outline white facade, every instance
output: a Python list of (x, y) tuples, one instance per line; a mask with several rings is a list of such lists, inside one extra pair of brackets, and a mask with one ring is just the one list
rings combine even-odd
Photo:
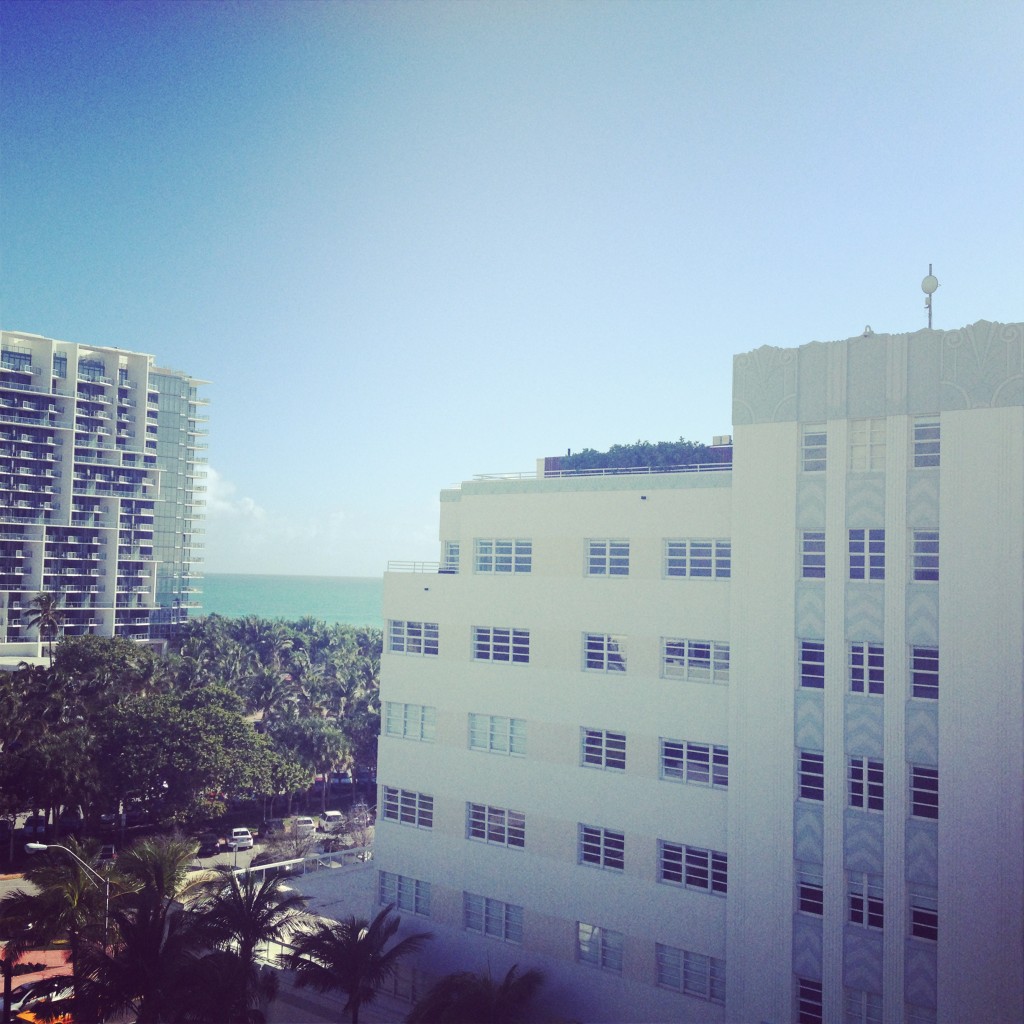
[(765, 347), (735, 359), (733, 467), (719, 471), (477, 480), (441, 493), (441, 571), (387, 573), (377, 843), (380, 903), (397, 900), (408, 925), (436, 932), (418, 964), (428, 975), (473, 968), (499, 975), (514, 963), (544, 969), (546, 1009), (569, 1019), (615, 1021), (1018, 1021), (1024, 1009), (1024, 326), (979, 323), (959, 331), (866, 337), (787, 350)]
[(199, 543), (192, 537), (202, 516), (200, 435), (204, 434), (197, 381), (177, 371), (156, 368), (153, 356), (111, 348), (82, 345), (6, 330), (2, 335), (0, 366), (0, 658), (39, 658), (42, 645), (37, 631), (25, 623), (34, 596), (43, 591), (60, 595), (64, 634), (122, 635), (142, 640), (167, 635), (174, 621), (182, 621), (193, 604)]

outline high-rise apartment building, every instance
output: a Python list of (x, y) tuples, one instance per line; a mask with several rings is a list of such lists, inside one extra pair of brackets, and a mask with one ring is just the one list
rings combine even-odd
[(393, 563), (386, 577), (376, 865), (378, 901), (397, 903), (410, 925), (436, 933), (416, 965), (429, 975), (471, 968), (500, 977), (513, 964), (544, 969), (546, 1009), (567, 1019), (600, 1021), (905, 1022), (1020, 1021), (1024, 1013), (1024, 327), (980, 322), (962, 330), (873, 335), (788, 349), (765, 346), (734, 359), (733, 464), (679, 472), (563, 474), (541, 464), (535, 477), (480, 478), (441, 492), (441, 561), (430, 575)]
[(120, 635), (142, 640), (166, 637), (196, 603), (203, 498), (202, 471), (205, 427), (199, 388), (203, 383), (177, 371), (157, 368), (153, 356), (113, 348), (81, 345), (18, 332), (3, 332), (0, 347), (0, 657), (32, 657), (41, 654), (39, 631), (26, 625), (33, 599), (42, 592), (59, 595), (64, 634)]

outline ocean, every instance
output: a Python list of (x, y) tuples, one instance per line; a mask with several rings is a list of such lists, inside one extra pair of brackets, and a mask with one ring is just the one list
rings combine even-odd
[(264, 618), (292, 621), (308, 616), (328, 622), (382, 628), (382, 578), (368, 578), (226, 574), (205, 574), (202, 583), (201, 608), (193, 611), (193, 616), (215, 613), (232, 618), (254, 615)]

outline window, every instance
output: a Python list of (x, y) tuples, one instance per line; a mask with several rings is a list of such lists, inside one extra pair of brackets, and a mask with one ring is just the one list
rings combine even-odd
[(801, 576), (806, 579), (825, 579), (825, 533), (821, 531), (808, 531), (802, 533), (801, 544)]
[(729, 645), (722, 642), (673, 638), (662, 638), (662, 674), (664, 678), (674, 678), (692, 681), (725, 683), (729, 679)]
[(473, 627), (473, 659), (518, 663), (528, 663), (530, 659), (530, 635), (528, 630), (493, 627)]
[(422, 705), (391, 702), (384, 702), (383, 722), (385, 735), (432, 743), (435, 737), (436, 719), (436, 708)]
[(915, 581), (937, 582), (939, 578), (939, 533), (935, 530), (914, 530), (912, 541), (912, 574)]
[(658, 985), (693, 996), (720, 1003), (725, 1001), (726, 966), (723, 960), (665, 945), (656, 942), (656, 976)]
[(913, 426), (913, 468), (923, 468), (936, 467), (940, 465), (940, 422), (938, 417), (920, 417), (915, 419)]
[(912, 697), (934, 700), (939, 698), (939, 653), (937, 647), (913, 646), (911, 650), (911, 669)]
[(822, 753), (807, 751), (800, 751), (798, 761), (798, 794), (800, 798), (818, 801), (824, 801), (824, 757)]
[(378, 874), (378, 902), (382, 905), (394, 904), (398, 910), (428, 917), (430, 913), (430, 883), (381, 870)]
[(851, 580), (883, 580), (885, 575), (885, 529), (851, 529), (849, 533), (849, 572)]
[(912, 936), (932, 941), (937, 941), (938, 926), (937, 901), (934, 895), (911, 892), (909, 896), (910, 918), (910, 931)]
[(727, 853), (709, 850), (658, 840), (659, 862), (659, 881), (675, 884), (711, 893), (725, 895), (727, 891)]
[(665, 540), (665, 575), (669, 577), (714, 578), (722, 579), (731, 577), (731, 539), (709, 539), (705, 540)]
[(884, 647), (879, 644), (856, 642), (849, 645), (850, 692), (873, 695), (882, 695), (884, 691)]
[(860, 471), (876, 471), (884, 469), (886, 435), (884, 418), (850, 420), (850, 470), (855, 472)]
[(474, 568), (477, 573), (528, 573), (532, 571), (532, 541), (521, 539), (476, 539), (475, 544)]
[(578, 825), (579, 863), (617, 870), (624, 869), (624, 834), (618, 831), (582, 824)]
[(427, 829), (433, 828), (433, 797), (422, 793), (384, 786), (382, 792), (383, 818), (404, 824)]
[(884, 910), (882, 881), (880, 876), (861, 873), (848, 872), (847, 882), (848, 890), (848, 919), (850, 923), (881, 930), (884, 926)]
[(848, 785), (849, 803), (851, 807), (880, 811), (884, 810), (884, 770), (882, 761), (863, 757), (851, 757), (848, 761)]
[(446, 541), (444, 545), (444, 555), (441, 570), (442, 573), (457, 574), (459, 571), (460, 557), (460, 543), (457, 541)]
[(721, 788), (728, 788), (728, 748), (724, 746), (667, 739), (661, 741), (661, 777), (665, 779)]
[(827, 437), (825, 424), (805, 424), (803, 428), (802, 443), (802, 467), (804, 472), (823, 472), (826, 468)]
[(911, 766), (910, 774), (911, 794), (911, 815), (917, 817), (937, 819), (939, 810), (939, 777), (937, 768), (918, 766)]
[(798, 864), (796, 873), (797, 883), (797, 908), (799, 912), (819, 917), (823, 915), (823, 875), (821, 866), (806, 864)]
[(469, 744), (471, 749), (524, 757), (526, 744), (526, 720), (499, 716), (493, 716), (470, 713), (469, 718)]
[(844, 1024), (882, 1024), (882, 999), (881, 995), (864, 990), (844, 987)]
[(53, 359), (53, 375), (58, 377), (67, 378), (67, 363), (68, 359), (66, 354), (54, 354)]
[(584, 634), (584, 666), (586, 670), (606, 672), (624, 672), (626, 667), (623, 637), (603, 634)]
[(816, 688), (820, 689), (824, 687), (824, 642), (813, 640), (800, 640), (799, 655), (800, 685), (803, 688)]
[(629, 576), (629, 540), (588, 540), (587, 574), (591, 576)]
[(436, 656), (438, 652), (438, 623), (433, 623), (398, 620), (389, 620), (389, 651), (396, 654)]
[(581, 732), (581, 765), (606, 769), (625, 770), (626, 764), (626, 738), (624, 733), (584, 728)]
[(577, 958), (580, 962), (590, 964), (601, 969), (621, 974), (623, 955), (623, 933), (584, 923), (578, 921), (577, 938)]
[(524, 848), (525, 844), (525, 816), (522, 812), (467, 802), (466, 809), (467, 822), (466, 826), (467, 838), (478, 841), (510, 847)]
[(797, 1014), (796, 1018), (797, 1024), (823, 1024), (823, 1013), (822, 982), (796, 977)]
[(463, 891), (463, 925), (465, 930), (496, 938), (511, 943), (521, 943), (523, 936), (523, 907)]

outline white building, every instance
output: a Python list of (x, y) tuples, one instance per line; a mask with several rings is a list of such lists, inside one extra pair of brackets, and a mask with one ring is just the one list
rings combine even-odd
[(734, 464), (720, 471), (476, 479), (441, 493), (440, 571), (388, 571), (377, 850), (379, 903), (398, 902), (408, 925), (436, 933), (418, 963), (426, 974), (538, 965), (546, 972), (545, 1009), (566, 1019), (605, 1021), (926, 1022), (1021, 1021), (1024, 1012), (1024, 327), (981, 322), (958, 331), (869, 336), (790, 349), (763, 347), (734, 360)]
[(64, 634), (122, 635), (142, 640), (165, 636), (195, 605), (200, 523), (203, 515), (201, 435), (205, 434), (198, 381), (181, 372), (157, 368), (153, 356), (111, 348), (82, 345), (6, 330), (0, 340), (0, 657), (16, 659), (41, 656), (40, 631), (25, 624), (34, 597), (44, 591), (60, 595)]

